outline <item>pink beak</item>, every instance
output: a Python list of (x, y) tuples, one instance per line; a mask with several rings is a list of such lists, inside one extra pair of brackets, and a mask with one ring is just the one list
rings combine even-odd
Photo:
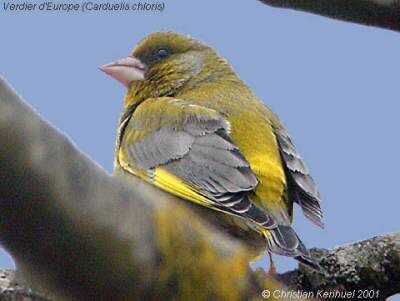
[(127, 87), (133, 82), (143, 80), (145, 79), (145, 74), (147, 69), (146, 65), (142, 63), (139, 59), (134, 57), (130, 56), (125, 58), (124, 58), (108, 64), (100, 66), (99, 69), (112, 77)]

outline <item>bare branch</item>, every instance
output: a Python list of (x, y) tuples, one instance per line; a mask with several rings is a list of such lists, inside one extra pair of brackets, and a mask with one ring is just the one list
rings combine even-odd
[(400, 0), (258, 0), (265, 4), (276, 7), (293, 9), (312, 13), (324, 16), (342, 20), (389, 29), (397, 31), (400, 31)]
[[(260, 298), (263, 289), (276, 290), (280, 286), (261, 271), (253, 272), (248, 268), (249, 255), (243, 246), (208, 226), (179, 200), (133, 177), (127, 183), (120, 179), (110, 177), (98, 166), (78, 151), (71, 142), (32, 111), (4, 81), (0, 80), (0, 238), (3, 245), (12, 255), (18, 265), (29, 277), (28, 282), (41, 287), (41, 291), (58, 297), (63, 296), (77, 300), (157, 300), (161, 299), (190, 300), (195, 296), (199, 300), (247, 300)], [(385, 236), (328, 251), (320, 250), (313, 252), (320, 258), (321, 264), (327, 271), (327, 275), (321, 275), (302, 267), (298, 270), (281, 275), (278, 279), (289, 287), (305, 291), (330, 290), (370, 289), (380, 290), (380, 296), (389, 296), (399, 292), (400, 274), (400, 251), (399, 234), (389, 234)], [(12, 272), (0, 277), (0, 300), (18, 300), (17, 296), (25, 296), (27, 300), (41, 300), (42, 295), (25, 295), (32, 293), (28, 288), (17, 289), (11, 284)]]
[(38, 292), (34, 291), (27, 287), (22, 285), (18, 284), (15, 278), (16, 278), (15, 272), (11, 270), (0, 269), (0, 301), (17, 301), (21, 300), (28, 301), (49, 301), (50, 299)]
[[(353, 293), (352, 298), (348, 297), (343, 299), (365, 300), (363, 299), (380, 299), (384, 300), (388, 297), (400, 293), (400, 233), (393, 233), (344, 246), (341, 246), (331, 250), (317, 249), (312, 250), (313, 255), (320, 260), (321, 265), (327, 270), (327, 274), (323, 275), (310, 270), (302, 268), (280, 275), (278, 279), (284, 283), (293, 290), (300, 290), (308, 292), (314, 292), (315, 296), (322, 300), (321, 292), (336, 291), (346, 293)], [(361, 295), (363, 294), (370, 294), (369, 296)]]
[[(376, 300), (384, 300), (393, 295), (400, 293), (400, 233), (394, 233), (339, 247), (331, 250), (317, 249), (312, 250), (313, 255), (320, 259), (321, 265), (325, 267), (327, 271), (326, 276), (315, 272), (302, 266), (298, 269), (280, 275), (276, 278), (280, 283), (284, 284), (286, 288), (270, 285), (265, 287), (269, 289), (272, 296), (278, 297), (287, 294), (301, 292), (319, 299), (332, 299), (361, 300), (365, 299)], [(0, 270), (0, 293), (0, 301), (21, 300), (17, 297), (24, 297), (24, 300), (47, 301), (45, 297), (22, 286), (15, 286), (14, 273), (8, 270)], [(260, 282), (267, 280), (265, 272), (258, 269), (255, 273)]]

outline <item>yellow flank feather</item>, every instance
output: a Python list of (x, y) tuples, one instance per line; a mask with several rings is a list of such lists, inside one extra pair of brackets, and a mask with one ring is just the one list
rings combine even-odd
[(122, 167), (122, 169), (140, 178), (149, 182), (148, 177), (147, 171), (134, 167), (134, 165), (126, 159), (126, 157), (123, 149), (122, 148), (118, 150), (117, 158), (117, 162), (116, 163)]
[(120, 149), (118, 153), (118, 159), (119, 163), (123, 169), (139, 177), (147, 182), (152, 184), (172, 194), (182, 198), (186, 199), (203, 206), (210, 207), (216, 203), (211, 200), (202, 194), (191, 185), (160, 167), (155, 168), (155, 170), (150, 177), (149, 173), (145, 170), (136, 168), (129, 163), (124, 154), (124, 150)]
[(153, 182), (156, 186), (173, 194), (177, 196), (191, 201), (204, 206), (211, 207), (214, 202), (204, 196), (197, 190), (193, 187), (181, 179), (175, 176), (162, 168), (156, 168)]
[(279, 209), (281, 210), (287, 206), (285, 202), (286, 184), (286, 180), (277, 142), (271, 126), (268, 122), (265, 122), (265, 116), (269, 112), (265, 112), (264, 116), (258, 113), (252, 111), (248, 111), (234, 115), (229, 116), (228, 119), (230, 121), (232, 130), (231, 135), (233, 139), (250, 164), (252, 170), (258, 178), (259, 182), (255, 192), (256, 196), (255, 202), (260, 206), (268, 210), (275, 211)]

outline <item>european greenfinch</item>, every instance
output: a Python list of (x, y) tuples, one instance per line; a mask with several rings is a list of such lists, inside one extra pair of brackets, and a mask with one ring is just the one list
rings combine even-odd
[(170, 32), (158, 32), (150, 35), (141, 41), (128, 57), (100, 67), (100, 69), (120, 82), (127, 88), (124, 104), (124, 112), (120, 120), (116, 149), (115, 172), (134, 175), (190, 203), (216, 226), (237, 239), (242, 241), (259, 255), (266, 250), (278, 254), (294, 257), (301, 262), (315, 268), (319, 267), (291, 226), (293, 218), (293, 203), (297, 203), (302, 209), (305, 216), (317, 225), (323, 227), (319, 193), (302, 159), (296, 150), (287, 131), (275, 114), (257, 98), (251, 90), (238, 76), (229, 63), (210, 47), (190, 37)]

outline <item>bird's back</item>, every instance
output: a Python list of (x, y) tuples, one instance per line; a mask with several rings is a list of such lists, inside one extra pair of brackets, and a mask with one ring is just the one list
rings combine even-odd
[(196, 104), (216, 110), (226, 117), (230, 124), (231, 137), (249, 163), (252, 170), (256, 176), (259, 182), (252, 196), (252, 201), (272, 214), (278, 223), (287, 224), (290, 219), (292, 208), (292, 202), (289, 203), (287, 199), (287, 182), (276, 136), (275, 137), (273, 126), (278, 120), (268, 107), (263, 104), (241, 80), (231, 78), (226, 81), (220, 81), (205, 83), (199, 86), (176, 95), (176, 97), (184, 99)]

